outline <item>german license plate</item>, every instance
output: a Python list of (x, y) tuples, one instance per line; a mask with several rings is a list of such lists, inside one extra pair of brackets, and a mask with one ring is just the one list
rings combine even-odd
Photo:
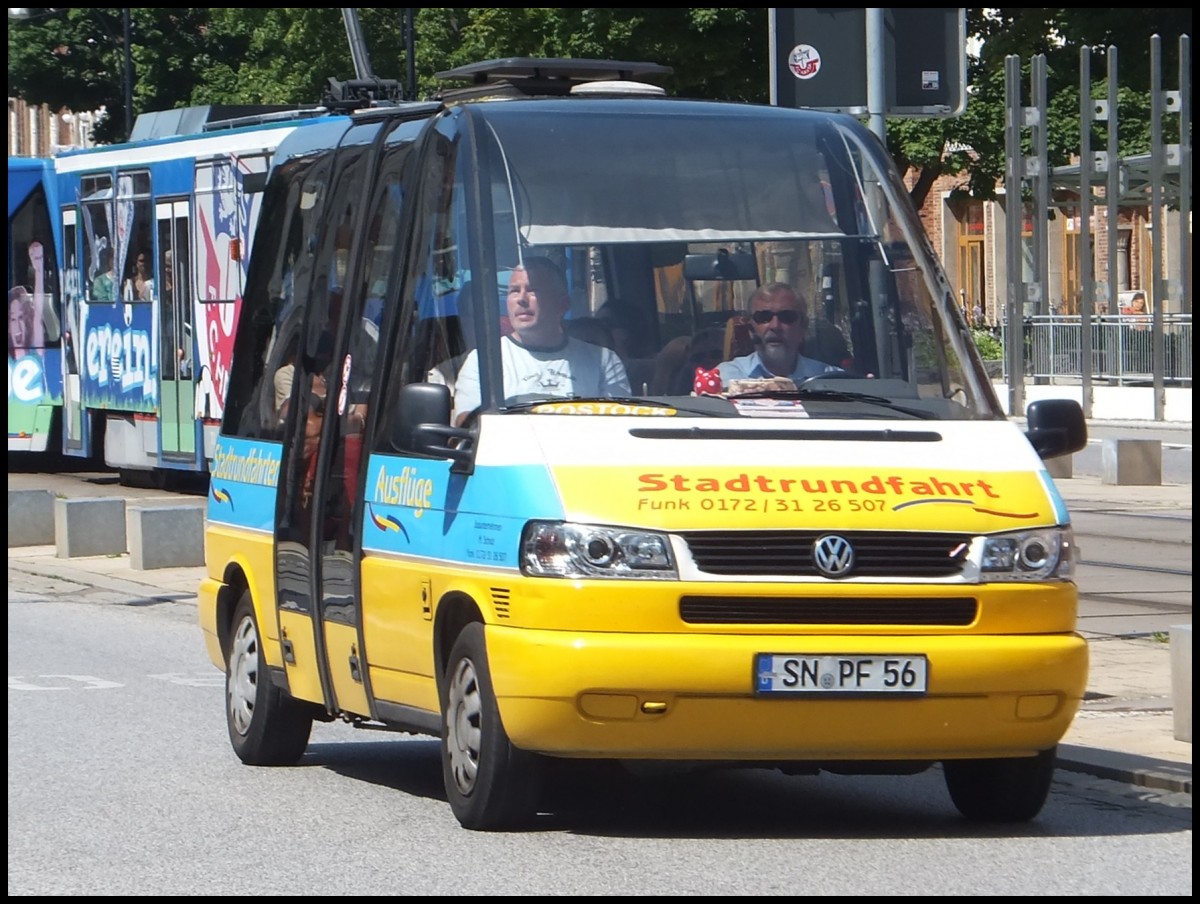
[(871, 654), (841, 654), (837, 655), (760, 653), (755, 656), (755, 693), (764, 695), (781, 694), (924, 694), (927, 689), (927, 658), (921, 655)]

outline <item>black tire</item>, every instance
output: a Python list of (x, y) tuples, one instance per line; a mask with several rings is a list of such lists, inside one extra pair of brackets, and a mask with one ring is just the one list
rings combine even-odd
[(259, 631), (249, 591), (244, 591), (236, 609), (227, 654), (225, 707), (228, 731), (234, 751), (242, 762), (252, 765), (290, 765), (299, 761), (308, 744), (313, 721), (311, 709), (272, 683), (262, 650)]
[(441, 747), (445, 790), (454, 815), (464, 828), (487, 831), (521, 828), (535, 815), (538, 798), (540, 773), (536, 755), (516, 748), (512, 745), (501, 722), (490, 675), (482, 624), (472, 623), (464, 628), (453, 645), (441, 686), (443, 729)]
[(1056, 747), (1031, 757), (976, 760), (948, 760), (943, 763), (945, 781), (953, 802), (962, 815), (971, 820), (995, 822), (1021, 822), (1031, 820), (1039, 814), (1047, 799), (1052, 782), (1056, 760)]

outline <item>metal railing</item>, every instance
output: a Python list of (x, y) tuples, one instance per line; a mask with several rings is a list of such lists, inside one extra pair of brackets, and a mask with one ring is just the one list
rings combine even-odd
[[(1153, 338), (1153, 323), (1148, 320), (1138, 321), (1126, 315), (1092, 317), (1090, 325), (1093, 379), (1103, 380), (1115, 385), (1145, 385), (1154, 381)], [(1043, 315), (1026, 318), (1023, 323), (1024, 359), (1024, 376), (1038, 379), (1081, 378), (1083, 363), (1080, 350), (1083, 325), (1080, 316), (1062, 315)], [(1167, 385), (1190, 386), (1193, 376), (1192, 314), (1168, 314), (1163, 316), (1162, 377)], [(1007, 349), (1008, 331), (1004, 325), (998, 328), (998, 336)], [(1006, 362), (1003, 376), (1008, 377)]]

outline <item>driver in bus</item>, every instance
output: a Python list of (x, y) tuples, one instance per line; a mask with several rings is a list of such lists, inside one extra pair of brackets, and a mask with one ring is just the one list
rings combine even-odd
[(722, 385), (728, 386), (731, 380), (766, 379), (773, 377), (790, 378), (797, 386), (805, 380), (825, 373), (840, 372), (841, 368), (802, 355), (808, 324), (806, 304), (789, 284), (777, 282), (760, 286), (750, 298), (747, 318), (751, 328), (751, 339), (755, 348), (752, 353), (718, 364)]
[[(513, 333), (501, 339), (504, 393), (507, 400), (523, 396), (550, 397), (608, 397), (629, 395), (630, 387), (626, 370), (618, 355), (613, 350), (569, 336), (564, 327), (564, 318), (570, 306), (570, 296), (563, 271), (548, 257), (530, 257), (511, 272), (506, 305)], [(478, 354), (476, 349), (464, 361), (455, 387), (455, 405), (458, 424), (480, 404)]]

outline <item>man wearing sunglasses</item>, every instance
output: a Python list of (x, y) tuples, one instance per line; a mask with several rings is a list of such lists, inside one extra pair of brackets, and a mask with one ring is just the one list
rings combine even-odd
[(840, 371), (837, 367), (801, 355), (800, 350), (804, 344), (808, 322), (805, 305), (796, 292), (786, 283), (771, 283), (759, 287), (750, 298), (748, 315), (755, 352), (719, 364), (719, 370), (723, 385), (728, 386), (731, 380), (783, 377), (792, 379), (797, 385), (805, 379), (825, 373)]

